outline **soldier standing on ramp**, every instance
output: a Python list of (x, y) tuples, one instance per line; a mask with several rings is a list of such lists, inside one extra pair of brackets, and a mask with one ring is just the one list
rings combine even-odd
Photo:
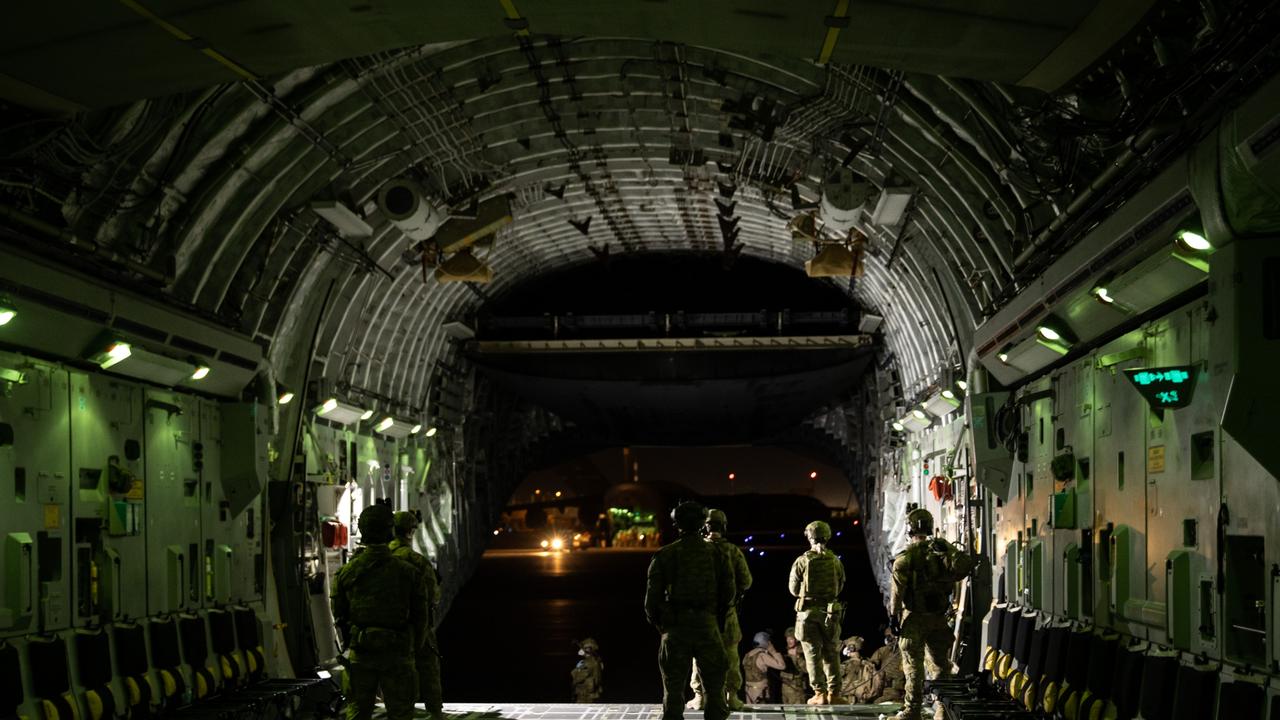
[(415, 513), (402, 511), (395, 514), (394, 521), (396, 538), (389, 545), (393, 556), (414, 566), (422, 575), (426, 585), (427, 607), (426, 639), (415, 654), (415, 664), (418, 677), (418, 700), (424, 703), (425, 708), (433, 720), (440, 720), (444, 717), (442, 704), (441, 669), (439, 650), (434, 631), (435, 618), (440, 599), (440, 585), (434, 569), (427, 558), (413, 549), (412, 538), (419, 524), (419, 518)]
[(846, 701), (841, 697), (840, 632), (843, 616), (843, 605), (837, 598), (843, 588), (845, 575), (842, 563), (826, 546), (832, 535), (829, 524), (816, 520), (805, 527), (805, 535), (812, 547), (793, 562), (790, 574), (789, 588), (792, 595), (796, 597), (796, 637), (802, 645), (811, 684), (816, 694), (807, 701), (811, 705), (825, 705), (842, 704)]
[(911, 544), (897, 556), (893, 565), (890, 605), (890, 624), (900, 639), (905, 683), (903, 710), (895, 716), (895, 720), (920, 720), (926, 657), (935, 678), (951, 675), (950, 650), (955, 637), (945, 615), (951, 606), (951, 594), (956, 583), (968, 574), (976, 564), (976, 558), (941, 538), (933, 538), (933, 517), (926, 509), (918, 508), (908, 513), (907, 522)]
[(426, 638), (427, 591), (421, 573), (410, 564), (393, 556), (388, 545), (393, 536), (393, 512), (388, 505), (375, 504), (366, 508), (359, 517), (358, 525), (364, 550), (338, 571), (333, 582), (331, 599), (332, 613), (343, 644), (348, 650), (344, 688), (347, 701), (346, 716), (348, 720), (370, 720), (379, 688), (385, 700), (387, 720), (411, 720), (418, 687), (413, 657)]
[(721, 634), (734, 594), (732, 570), (724, 555), (702, 539), (699, 533), (706, 519), (706, 510), (695, 502), (682, 502), (671, 514), (681, 537), (657, 551), (648, 570), (644, 607), (647, 619), (661, 634), (659, 664), (664, 686), (663, 720), (683, 720), (684, 694), (690, 680), (692, 662), (696, 659), (701, 670), (706, 699), (705, 720), (725, 720), (730, 714), (725, 700), (724, 683), (727, 665)]
[[(706, 540), (725, 556), (733, 570), (735, 592), (733, 603), (726, 615), (722, 635), (728, 666), (725, 683), (725, 692), (729, 710), (741, 710), (744, 705), (738, 694), (744, 684), (738, 656), (738, 647), (741, 641), (741, 631), (736, 608), (752, 583), (752, 578), (744, 553), (722, 536), (727, 530), (727, 516), (722, 510), (709, 509), (705, 529)], [(696, 696), (686, 707), (693, 709), (702, 709), (704, 705), (704, 691), (698, 666), (695, 661), (693, 672), (692, 687)]]

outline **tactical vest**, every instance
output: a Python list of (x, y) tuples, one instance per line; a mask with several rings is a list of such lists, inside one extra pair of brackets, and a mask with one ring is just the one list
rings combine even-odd
[(912, 546), (907, 550), (907, 559), (911, 580), (911, 592), (907, 593), (903, 600), (907, 611), (929, 614), (944, 614), (950, 605), (950, 597), (957, 580), (949, 553), (950, 545), (944, 541), (925, 541)]
[(744, 682), (749, 683), (756, 683), (767, 682), (767, 671), (760, 668), (756, 659), (766, 651), (762, 648), (757, 647), (749, 651), (744, 657), (742, 662), (742, 666)]
[(837, 574), (839, 560), (830, 550), (819, 552), (811, 550), (804, 553), (807, 560), (802, 588), (802, 598), (806, 600), (814, 600), (822, 602), (829, 602), (835, 599), (839, 590)]
[(669, 547), (670, 558), (665, 568), (664, 579), (668, 582), (667, 599), (671, 606), (677, 609), (715, 611), (717, 605), (718, 567), (716, 551), (711, 544), (696, 538), (679, 541)]
[(349, 609), (349, 621), (355, 628), (377, 628), (407, 630), (410, 615), (409, 600), (413, 585), (418, 579), (416, 570), (410, 565), (394, 557), (385, 546), (368, 548), (339, 571), (336, 581), (340, 592), (346, 593)]

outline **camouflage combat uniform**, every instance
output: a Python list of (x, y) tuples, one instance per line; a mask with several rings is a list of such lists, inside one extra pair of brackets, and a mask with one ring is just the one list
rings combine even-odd
[(579, 703), (595, 703), (602, 695), (603, 667), (601, 661), (593, 655), (587, 654), (580, 659), (571, 672), (574, 692), (574, 702)]
[(733, 599), (733, 571), (724, 555), (696, 534), (689, 533), (658, 551), (648, 569), (644, 607), (647, 618), (662, 634), (659, 661), (664, 687), (663, 720), (682, 720), (685, 690), (690, 682), (691, 664), (695, 658), (701, 669), (705, 690), (706, 707), (704, 713), (705, 720), (725, 720), (729, 713), (723, 689), (727, 665), (721, 633), (721, 623)]
[(426, 587), (421, 574), (410, 564), (394, 557), (386, 544), (370, 544), (337, 572), (332, 587), (331, 605), (335, 624), (348, 649), (345, 690), (347, 698), (346, 717), (350, 720), (370, 720), (377, 693), (381, 687), (388, 720), (411, 720), (418, 689), (413, 657), (426, 636)]
[(895, 639), (892, 643), (879, 648), (873, 654), (870, 659), (871, 663), (877, 668), (877, 693), (870, 702), (900, 702), (903, 698), (903, 692), (905, 685), (905, 676), (903, 672), (903, 663), (900, 649)]
[(789, 587), (791, 594), (797, 598), (796, 636), (803, 648), (810, 682), (816, 694), (839, 695), (841, 682), (839, 634), (843, 611), (837, 599), (843, 588), (845, 575), (842, 563), (830, 550), (811, 550), (807, 551), (794, 562), (790, 574)]
[(956, 581), (948, 570), (946, 557), (958, 551), (942, 538), (926, 539), (922, 538), (914, 541), (895, 558), (892, 575), (891, 596), (891, 612), (900, 625), (899, 640), (903, 661), (902, 667), (905, 680), (902, 718), (919, 718), (923, 699), (923, 687), (926, 660), (933, 677), (947, 677), (951, 674), (950, 651), (955, 637), (945, 615), (950, 606), (950, 596)]
[[(862, 657), (856, 648), (861, 648), (861, 638), (857, 638), (858, 642), (851, 656), (842, 663), (842, 695), (852, 703), (867, 703), (879, 694), (879, 682), (875, 666), (868, 660)], [(846, 647), (851, 644), (846, 640)]]
[(441, 595), (439, 581), (434, 569), (427, 558), (414, 550), (410, 544), (396, 538), (389, 545), (394, 557), (404, 560), (415, 567), (423, 577), (427, 601), (425, 611), (427, 615), (425, 640), (415, 654), (415, 665), (418, 678), (418, 699), (432, 716), (441, 717), (443, 713), (442, 702), (441, 667), (439, 649), (434, 630), (437, 610)]
[[(722, 632), (722, 638), (728, 666), (724, 686), (731, 708), (743, 685), (743, 678), (738, 659), (738, 648), (742, 640), (740, 625), (737, 613), (737, 604), (752, 584), (752, 577), (744, 554), (738, 547), (722, 537), (706, 540), (723, 555), (733, 571), (734, 593), (734, 602), (727, 612)], [(697, 696), (703, 696), (704, 691), (698, 666), (695, 661), (693, 672), (692, 688)]]
[[(785, 705), (804, 705), (808, 697), (807, 686), (807, 675), (802, 647), (798, 644), (793, 647), (789, 647), (784, 656), (786, 668), (780, 672), (781, 688), (781, 703)], [(788, 629), (788, 635), (793, 636), (794, 630)]]

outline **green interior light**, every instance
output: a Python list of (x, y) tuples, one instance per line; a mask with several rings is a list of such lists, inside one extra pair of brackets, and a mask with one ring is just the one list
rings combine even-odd
[(338, 405), (336, 398), (328, 398), (321, 406), (317, 414), (323, 415), (336, 409)]
[(108, 348), (103, 359), (98, 363), (102, 369), (107, 369), (127, 359), (131, 354), (131, 348), (128, 343), (116, 341), (112, 343)]
[(1196, 251), (1204, 251), (1212, 249), (1212, 244), (1201, 234), (1188, 230), (1184, 230), (1179, 233), (1179, 239), (1189, 248)]

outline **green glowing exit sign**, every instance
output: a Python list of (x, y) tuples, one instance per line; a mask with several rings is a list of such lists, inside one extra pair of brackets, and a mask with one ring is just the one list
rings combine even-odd
[(1194, 365), (1123, 370), (1133, 385), (1155, 410), (1184, 408), (1191, 403), (1197, 379), (1197, 369)]

